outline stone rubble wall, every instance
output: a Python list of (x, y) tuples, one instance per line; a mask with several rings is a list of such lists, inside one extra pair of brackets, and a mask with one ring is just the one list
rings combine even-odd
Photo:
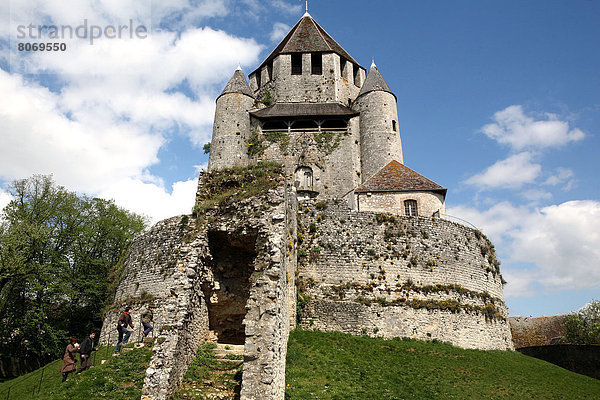
[(257, 233), (254, 271), (250, 277), (250, 294), (246, 305), (245, 330), (245, 349), (241, 399), (283, 399), (285, 387), (285, 361), (291, 316), (290, 311), (295, 309), (295, 250), (292, 242), (296, 232), (296, 218), (297, 204), (292, 195), (285, 197), (283, 184), (276, 190), (270, 190), (264, 197), (247, 199), (226, 207), (210, 211), (198, 222), (189, 216), (181, 216), (162, 221), (134, 241), (126, 258), (121, 282), (117, 289), (112, 310), (106, 313), (100, 340), (104, 343), (117, 344), (116, 320), (126, 305), (133, 306), (132, 317), (136, 329), (129, 342), (137, 341), (140, 329), (140, 316), (150, 303), (155, 304), (154, 321), (156, 339), (152, 358), (144, 380), (142, 400), (167, 400), (176, 391), (198, 348), (205, 341), (215, 339), (215, 335), (209, 328), (209, 304), (215, 300), (206, 298), (205, 290), (208, 286), (217, 289), (208, 232), (219, 232), (237, 240), (244, 240), (250, 232)]
[[(344, 204), (331, 201), (326, 205), (309, 202), (299, 204), (299, 279), (300, 295), (307, 301), (302, 314), (301, 327), (325, 330), (339, 330), (354, 334), (367, 334), (386, 337), (404, 336), (422, 339), (436, 339), (446, 341), (461, 347), (487, 349), (513, 349), (502, 288), (502, 278), (496, 266), (491, 244), (481, 233), (465, 226), (437, 218), (393, 216), (391, 221), (388, 214), (350, 211)], [(496, 313), (495, 318), (474, 309), (491, 303)]]

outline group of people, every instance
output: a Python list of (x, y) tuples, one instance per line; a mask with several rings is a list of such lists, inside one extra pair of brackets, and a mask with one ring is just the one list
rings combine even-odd
[[(92, 345), (94, 344), (95, 332), (91, 332), (83, 341), (80, 346), (76, 337), (71, 337), (70, 342), (66, 347), (60, 372), (62, 373), (62, 382), (66, 381), (68, 374), (72, 372), (80, 373), (91, 367), (91, 352), (98, 350)], [(134, 328), (131, 315), (131, 307), (126, 307), (117, 322), (118, 339), (114, 354), (119, 354), (122, 346), (127, 343)], [(142, 335), (146, 338), (153, 329), (153, 316), (154, 306), (150, 305), (141, 316), (141, 320), (144, 330)], [(77, 369), (77, 358), (75, 353), (79, 353), (80, 365)], [(127, 329), (129, 326), (132, 330)]]
[[(122, 346), (127, 343), (134, 327), (132, 322), (131, 311), (131, 307), (126, 307), (124, 311), (120, 316), (117, 322), (118, 339), (114, 354), (119, 354)], [(154, 305), (149, 305), (148, 307), (141, 316), (141, 320), (144, 330), (142, 335), (146, 338), (153, 329), (153, 317)], [(127, 329), (129, 326), (132, 330)]]
[[(80, 346), (76, 337), (71, 337), (70, 342), (67, 346), (63, 358), (63, 362), (60, 371), (62, 374), (62, 382), (66, 381), (69, 373), (74, 372), (80, 373), (90, 368), (91, 366), (91, 352), (98, 350), (93, 346), (94, 344), (95, 332), (91, 332), (83, 341)], [(80, 363), (79, 369), (77, 367), (77, 361), (75, 353), (79, 353)]]

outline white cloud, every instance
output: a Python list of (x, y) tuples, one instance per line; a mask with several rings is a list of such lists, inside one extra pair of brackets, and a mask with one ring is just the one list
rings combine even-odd
[(524, 184), (534, 182), (541, 172), (541, 165), (533, 162), (534, 154), (529, 152), (523, 152), (511, 156), (504, 160), (499, 161), (494, 164), (481, 173), (475, 175), (466, 180), (465, 183), (477, 186), (483, 189), (492, 188), (509, 188), (514, 189), (522, 187)]
[[(0, 177), (5, 180), (21, 179), (36, 174), (52, 174), (57, 182), (70, 190), (115, 198), (118, 204), (149, 215), (153, 220), (190, 211), (195, 197), (195, 180), (178, 182), (166, 188), (160, 176), (149, 174), (149, 167), (158, 172), (160, 166), (159, 151), (167, 149), (171, 135), (185, 135), (193, 145), (200, 146), (210, 140), (215, 97), (240, 61), (244, 66), (255, 63), (262, 48), (252, 39), (239, 38), (214, 29), (187, 27), (184, 22), (176, 24), (177, 32), (166, 30), (154, 32), (145, 39), (100, 39), (90, 46), (86, 40), (68, 40), (68, 52), (36, 52), (25, 58), (12, 50), (13, 74), (0, 69), (0, 124), (3, 129), (0, 150)], [(145, 0), (134, 2), (104, 0), (93, 2), (28, 0), (11, 3), (11, 27), (20, 22), (67, 24), (81, 24), (83, 17), (95, 24), (110, 23), (131, 18), (145, 22), (148, 18), (168, 20), (193, 8), (198, 17), (224, 14), (229, 1), (211, 1), (171, 0), (160, 2)], [(36, 73), (26, 79), (16, 72), (22, 65), (25, 71)], [(203, 153), (198, 148), (198, 159)], [(8, 32), (0, 31), (5, 38)]]
[(569, 180), (574, 177), (574, 173), (571, 169), (559, 167), (554, 174), (547, 178), (544, 184), (546, 185), (555, 186), (569, 181), (567, 184), (568, 185), (572, 183)]
[(299, 15), (302, 9), (302, 5), (298, 4), (297, 2), (291, 3), (281, 0), (271, 0), (270, 3), (272, 7), (289, 14), (297, 14)]
[(289, 32), (290, 28), (289, 26), (285, 24), (280, 22), (276, 22), (273, 26), (273, 29), (270, 35), (270, 40), (274, 42), (277, 42), (284, 38), (285, 35)]
[(586, 136), (583, 132), (576, 128), (571, 129), (568, 122), (559, 120), (557, 116), (553, 114), (546, 114), (546, 118), (542, 120), (536, 120), (532, 117), (525, 114), (521, 105), (513, 105), (495, 113), (493, 117), (494, 123), (486, 125), (480, 130), (492, 139), (500, 143), (509, 145), (513, 150), (519, 151), (526, 148), (539, 149), (551, 147), (558, 147), (568, 143), (582, 140)]
[(0, 189), (0, 219), (1, 217), (1, 213), (2, 211), (8, 204), (13, 198), (11, 194), (5, 191), (1, 188)]
[(193, 179), (177, 182), (173, 184), (171, 194), (167, 193), (162, 186), (152, 183), (147, 183), (137, 179), (126, 178), (115, 183), (98, 194), (102, 197), (114, 199), (118, 205), (143, 215), (149, 216), (153, 223), (165, 218), (180, 214), (190, 214), (194, 203), (197, 186), (197, 180)]
[(505, 296), (510, 297), (531, 296), (544, 292), (593, 287), (600, 284), (600, 232), (597, 228), (600, 224), (600, 202), (589, 200), (567, 202), (542, 208), (538, 210), (524, 207), (516, 207), (507, 202), (500, 203), (484, 211), (462, 206), (449, 208), (448, 213), (466, 219), (482, 229), (496, 244), (501, 255), (506, 257), (503, 261), (503, 274), (508, 283), (505, 289)]

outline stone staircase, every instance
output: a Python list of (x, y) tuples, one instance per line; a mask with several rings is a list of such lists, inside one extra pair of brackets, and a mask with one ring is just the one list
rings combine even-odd
[(244, 345), (237, 345), (231, 344), (217, 343), (217, 347), (212, 350), (214, 354), (216, 359), (221, 362), (227, 362), (239, 365), (243, 363)]

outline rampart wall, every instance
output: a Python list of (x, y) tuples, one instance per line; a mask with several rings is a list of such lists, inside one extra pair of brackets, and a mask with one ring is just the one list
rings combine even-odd
[(331, 202), (325, 203), (306, 202), (299, 206), (298, 242), (299, 272), (298, 282), (301, 327), (325, 330), (338, 330), (350, 333), (388, 337), (403, 336), (421, 339), (438, 339), (465, 348), (494, 349), (513, 349), (502, 292), (502, 279), (492, 245), (480, 232), (446, 220), (423, 217), (406, 217), (348, 210), (341, 202), (337, 205)]

